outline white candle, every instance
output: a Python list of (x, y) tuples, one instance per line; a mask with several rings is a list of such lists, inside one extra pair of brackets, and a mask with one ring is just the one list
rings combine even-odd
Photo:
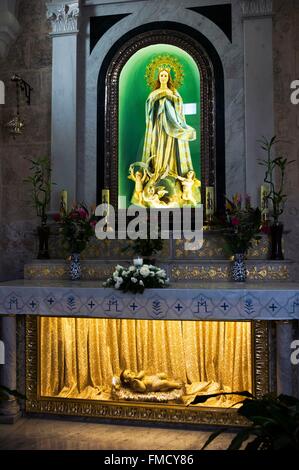
[(62, 190), (60, 194), (60, 212), (64, 212), (66, 215), (67, 211), (67, 192), (66, 190)]
[(143, 259), (140, 257), (136, 257), (138, 258), (133, 259), (133, 263), (135, 267), (141, 267), (143, 264)]

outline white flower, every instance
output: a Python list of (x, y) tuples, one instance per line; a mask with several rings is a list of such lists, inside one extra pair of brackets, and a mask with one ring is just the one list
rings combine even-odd
[(122, 268), (123, 270), (123, 267), (122, 266), (118, 264), (115, 268), (115, 270), (119, 272)]
[(118, 289), (119, 289), (121, 285), (123, 282), (123, 281), (122, 277), (118, 277), (116, 278), (115, 279), (116, 283), (115, 284), (115, 288)]
[(135, 272), (136, 270), (135, 266), (130, 266), (129, 269), (130, 272)]
[(142, 266), (140, 270), (140, 274), (144, 277), (147, 277), (150, 273), (150, 271), (147, 265), (143, 265), (145, 266)]
[(131, 280), (131, 282), (136, 283), (137, 283), (137, 279), (134, 277), (132, 277)]
[(140, 280), (139, 283), (141, 286), (144, 286), (144, 284), (142, 280)]

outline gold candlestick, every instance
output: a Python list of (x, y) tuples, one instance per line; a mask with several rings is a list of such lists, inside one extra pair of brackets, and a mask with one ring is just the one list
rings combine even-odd
[(269, 201), (267, 197), (269, 193), (269, 188), (267, 184), (262, 184), (261, 187), (260, 196), (260, 200), (261, 218), (262, 222), (267, 222), (269, 218)]
[(211, 222), (214, 214), (215, 212), (215, 194), (214, 187), (212, 186), (207, 186), (206, 189), (205, 207), (206, 213), (206, 217), (208, 222)]
[(67, 214), (67, 192), (66, 190), (62, 190), (60, 194), (60, 214), (62, 215)]

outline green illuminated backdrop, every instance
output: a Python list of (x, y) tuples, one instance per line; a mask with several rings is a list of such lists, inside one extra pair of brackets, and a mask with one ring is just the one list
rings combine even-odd
[(145, 47), (135, 53), (127, 62), (123, 68), (120, 76), (119, 87), (119, 184), (119, 196), (127, 196), (127, 205), (129, 205), (134, 186), (133, 182), (127, 178), (129, 165), (133, 162), (142, 160), (142, 155), (145, 130), (145, 105), (147, 97), (151, 91), (148, 87), (144, 76), (147, 64), (157, 55), (166, 54), (170, 54), (176, 57), (183, 66), (185, 76), (183, 86), (178, 90), (182, 98), (184, 104), (191, 103), (196, 103), (196, 114), (192, 115), (186, 115), (187, 124), (195, 128), (197, 133), (197, 140), (190, 142), (190, 148), (193, 166), (198, 178), (200, 179), (200, 88), (200, 76), (198, 68), (195, 62), (190, 55), (178, 47), (166, 44), (159, 44)]

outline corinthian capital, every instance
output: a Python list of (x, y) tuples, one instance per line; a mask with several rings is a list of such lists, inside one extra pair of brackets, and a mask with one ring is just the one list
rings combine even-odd
[(68, 1), (70, 2), (47, 3), (47, 20), (51, 23), (52, 27), (52, 34), (59, 34), (77, 32), (77, 22), (79, 14), (79, 8), (78, 1)]
[(241, 6), (243, 17), (270, 16), (272, 15), (272, 0), (242, 0), (241, 2)]

